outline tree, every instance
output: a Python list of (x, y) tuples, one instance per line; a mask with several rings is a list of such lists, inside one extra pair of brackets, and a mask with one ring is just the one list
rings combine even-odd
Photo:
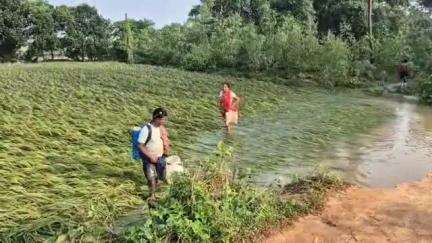
[(113, 54), (114, 58), (121, 61), (130, 62), (133, 55), (133, 61), (135, 61), (136, 52), (138, 51), (141, 58), (143, 53), (147, 51), (149, 47), (149, 43), (150, 39), (154, 39), (156, 34), (154, 28), (154, 23), (150, 20), (145, 19), (141, 20), (127, 19), (127, 21), (119, 21), (114, 23), (114, 31), (112, 35), (113, 37)]
[[(316, 12), (318, 30), (322, 37), (330, 31), (337, 35), (341, 33), (341, 28), (345, 25), (349, 25), (354, 36), (357, 40), (366, 35), (372, 35), (373, 31), (373, 27), (380, 23), (384, 23), (385, 26), (397, 31), (397, 20), (404, 16), (409, 5), (409, 0), (323, 0), (314, 0), (314, 8)], [(368, 18), (365, 18), (365, 13), (367, 13)], [(394, 26), (392, 22), (396, 23)]]
[(201, 5), (194, 5), (190, 11), (188, 15), (190, 17), (197, 17), (200, 13), (201, 9)]
[(327, 36), (328, 32), (331, 32), (339, 36), (342, 25), (348, 25), (351, 27), (352, 33), (357, 39), (361, 38), (363, 36), (367, 33), (367, 22), (365, 18), (366, 7), (366, 3), (362, 0), (314, 0), (314, 8), (316, 12), (318, 30), (321, 36)]
[(431, 9), (432, 9), (432, 0), (420, 0), (421, 5), (426, 8)]
[(276, 11), (279, 15), (284, 16), (288, 14), (292, 15), (298, 20), (306, 24), (306, 26), (313, 27), (315, 20), (315, 15), (316, 13), (313, 4), (313, 0), (270, 0), (271, 8)]
[(30, 35), (30, 41), (29, 48), (27, 52), (27, 58), (31, 59), (35, 57), (44, 57), (45, 52), (49, 51), (51, 55), (51, 59), (54, 59), (54, 52), (58, 49), (59, 45), (59, 40), (57, 36), (55, 25), (54, 14), (54, 7), (43, 0), (37, 0), (29, 2), (30, 12), (30, 21), (31, 23), (29, 27)]
[(373, 1), (374, 0), (367, 0), (368, 2), (368, 24), (369, 30), (369, 34), (372, 38), (373, 33), (372, 18)]
[(27, 34), (26, 26), (28, 26), (29, 19), (29, 15), (28, 8), (23, 0), (0, 0), (0, 62), (10, 61), (15, 59), (17, 50), (24, 44), (27, 38)]
[(65, 11), (64, 13), (66, 18), (64, 43), (66, 51), (66, 55), (70, 58), (77, 60), (85, 61), (87, 58), (91, 60), (101, 60), (105, 58), (109, 55), (109, 49), (111, 44), (110, 37), (112, 30), (109, 21), (100, 16), (95, 8), (85, 4), (70, 8), (70, 10), (72, 21), (66, 19), (69, 17)]
[(62, 53), (61, 54), (65, 55), (66, 51), (67, 48), (70, 43), (70, 39), (67, 34), (71, 32), (70, 28), (73, 28), (74, 16), (71, 8), (63, 5), (61, 6), (56, 7), (53, 11), (54, 27), (55, 32), (58, 39), (58, 43), (57, 50)]
[(127, 14), (125, 19), (124, 26), (124, 31), (123, 36), (125, 49), (127, 57), (127, 63), (133, 63), (133, 36), (131, 28), (130, 23), (127, 18)]
[(194, 17), (198, 16), (202, 12), (201, 9), (205, 8), (210, 9), (212, 16), (216, 18), (221, 19), (237, 15), (241, 16), (246, 22), (251, 23), (258, 25), (266, 13), (270, 8), (270, 4), (268, 0), (201, 0), (201, 5), (197, 5), (193, 7), (188, 16)]
[(404, 29), (408, 21), (408, 17), (409, 11), (407, 11), (409, 7), (409, 3), (407, 1), (401, 0), (400, 1), (394, 0), (379, 1), (375, 0), (373, 4), (373, 14), (372, 18), (373, 24), (373, 33), (376, 39), (380, 36), (390, 34), (397, 34)]

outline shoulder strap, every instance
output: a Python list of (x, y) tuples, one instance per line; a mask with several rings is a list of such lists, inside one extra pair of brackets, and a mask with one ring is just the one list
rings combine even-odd
[(146, 124), (145, 127), (147, 127), (147, 128), (149, 132), (148, 131), (148, 135), (147, 137), (144, 145), (147, 145), (150, 140), (152, 136), (152, 131), (151, 126), (150, 124)]

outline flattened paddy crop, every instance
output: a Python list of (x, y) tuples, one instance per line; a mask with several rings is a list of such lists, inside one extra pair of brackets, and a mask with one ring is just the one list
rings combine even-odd
[[(333, 102), (341, 102), (343, 96), (358, 102), (366, 102), (365, 96), (355, 91), (339, 94), (316, 89), (302, 89), (295, 91), (285, 86), (249, 79), (238, 79), (143, 65), (129, 65), (114, 63), (52, 63), (28, 65), (0, 65), (0, 240), (16, 240), (41, 241), (65, 233), (82, 236), (84, 240), (92, 241), (104, 236), (114, 220), (143, 204), (146, 191), (140, 165), (131, 162), (129, 150), (129, 129), (148, 120), (150, 112), (157, 106), (165, 106), (169, 111), (169, 127), (175, 153), (187, 158), (186, 145), (194, 141), (201, 131), (215, 131), (221, 127), (217, 105), (217, 97), (220, 84), (226, 79), (233, 81), (236, 92), (244, 96), (246, 100), (241, 112), (247, 117), (271, 112), (284, 105), (294, 102), (302, 108), (291, 116), (300, 122), (314, 112), (331, 112), (341, 118), (345, 113), (356, 114), (357, 123), (340, 119), (328, 119), (335, 129), (323, 131), (324, 143), (330, 142), (336, 130), (364, 130), (361, 120), (368, 117), (376, 117), (384, 111), (376, 105), (362, 106), (350, 105), (345, 108), (325, 110), (326, 105), (332, 107)], [(291, 146), (302, 146), (302, 134)], [(310, 114), (299, 114), (306, 109)]]

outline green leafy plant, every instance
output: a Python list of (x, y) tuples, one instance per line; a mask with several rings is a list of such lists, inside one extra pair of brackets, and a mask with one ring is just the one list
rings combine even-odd
[(331, 189), (341, 188), (344, 184), (337, 178), (322, 174), (318, 174), (307, 178), (296, 181), (292, 184), (288, 185), (281, 191), (259, 189), (243, 181), (228, 180), (230, 155), (225, 145), (220, 144), (217, 154), (212, 158), (201, 163), (199, 168), (189, 174), (181, 174), (174, 178), (166, 196), (162, 199), (155, 210), (150, 211), (150, 217), (144, 224), (135, 226), (126, 230), (123, 234), (124, 239), (129, 242), (149, 242), (157, 240), (191, 242), (233, 242), (243, 239), (275, 225), (284, 220), (291, 220), (299, 215), (321, 209), (324, 201), (326, 192)]
[(421, 101), (428, 104), (432, 104), (432, 76), (423, 76), (418, 79), (418, 91)]

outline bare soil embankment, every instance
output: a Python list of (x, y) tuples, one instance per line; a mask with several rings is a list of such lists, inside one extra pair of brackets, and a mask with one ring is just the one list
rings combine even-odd
[(432, 172), (423, 181), (419, 182), (402, 184), (395, 188), (389, 189), (363, 188), (351, 187), (330, 197), (320, 215), (312, 215), (302, 218), (292, 226), (280, 232), (276, 232), (268, 237), (264, 242), (370, 242), (432, 242)]

